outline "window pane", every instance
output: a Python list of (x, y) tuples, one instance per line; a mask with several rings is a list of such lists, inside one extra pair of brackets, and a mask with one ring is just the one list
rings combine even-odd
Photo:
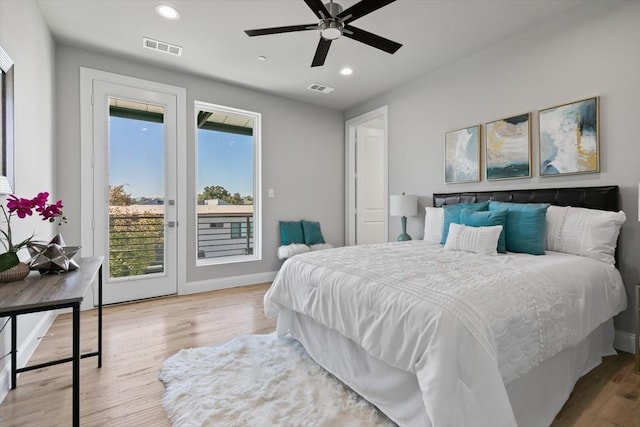
[(253, 255), (254, 251), (253, 226), (254, 222), (255, 143), (254, 133), (255, 121), (251, 114), (242, 114), (212, 107), (210, 108), (197, 108), (196, 113), (198, 118), (197, 141), (197, 216), (198, 220), (197, 233), (197, 247), (198, 259), (220, 259), (224, 257)]
[[(164, 272), (164, 131), (162, 107), (154, 106), (158, 113), (149, 113), (150, 106), (112, 98), (110, 102), (109, 133), (109, 272), (110, 278), (117, 278)], [(125, 109), (118, 105), (126, 105)]]

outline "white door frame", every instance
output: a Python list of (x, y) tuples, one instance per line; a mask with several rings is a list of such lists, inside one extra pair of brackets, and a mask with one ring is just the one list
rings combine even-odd
[(383, 125), (383, 141), (384, 151), (383, 155), (384, 167), (384, 193), (383, 197), (384, 203), (384, 221), (385, 235), (388, 235), (388, 106), (385, 105), (369, 112), (346, 121), (345, 124), (345, 195), (345, 245), (354, 245), (356, 242), (356, 157), (355, 153), (356, 135), (357, 128), (363, 124), (371, 121), (374, 119), (382, 119)]
[[(95, 218), (94, 211), (94, 168), (95, 160), (93, 138), (93, 85), (96, 80), (174, 95), (177, 101), (176, 122), (176, 138), (177, 148), (176, 169), (177, 175), (176, 190), (176, 213), (178, 229), (177, 236), (177, 266), (182, 267), (177, 270), (177, 288), (178, 294), (185, 293), (187, 272), (186, 257), (187, 248), (186, 235), (186, 208), (187, 194), (186, 171), (187, 166), (186, 107), (186, 89), (179, 87), (93, 69), (80, 67), (80, 79), (81, 167), (81, 234), (82, 256), (94, 256), (96, 250), (94, 235)], [(94, 305), (97, 304), (97, 287), (94, 287)]]

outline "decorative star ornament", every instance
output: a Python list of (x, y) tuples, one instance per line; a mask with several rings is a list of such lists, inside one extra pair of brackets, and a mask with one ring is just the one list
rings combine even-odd
[(32, 243), (28, 249), (32, 258), (29, 263), (31, 269), (38, 270), (41, 274), (48, 273), (58, 273), (76, 270), (80, 266), (71, 258), (82, 248), (79, 246), (66, 246), (62, 235), (57, 233), (48, 244)]

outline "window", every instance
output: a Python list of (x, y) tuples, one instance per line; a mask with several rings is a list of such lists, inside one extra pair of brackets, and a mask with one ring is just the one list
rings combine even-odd
[(198, 256), (197, 265), (207, 265), (220, 263), (237, 262), (260, 259), (261, 252), (260, 211), (260, 114), (212, 104), (196, 101), (195, 106), (196, 128), (196, 151), (196, 210), (197, 220), (196, 249)]
[(231, 225), (231, 239), (234, 239), (247, 238), (247, 230), (250, 229), (250, 223), (246, 222), (232, 222)]

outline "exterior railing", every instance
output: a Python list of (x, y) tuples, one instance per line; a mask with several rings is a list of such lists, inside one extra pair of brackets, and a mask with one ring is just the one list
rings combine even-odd
[(109, 265), (110, 277), (114, 278), (132, 276), (153, 273), (160, 273), (164, 271), (164, 216), (155, 214), (126, 215), (122, 214), (111, 214), (109, 218)]
[[(164, 216), (160, 214), (112, 214), (109, 218), (109, 253), (110, 277), (114, 278), (140, 275), (154, 273), (162, 273), (164, 269)], [(249, 255), (253, 253), (253, 237), (254, 231), (252, 214), (226, 214), (204, 213), (198, 214), (197, 253), (198, 259), (216, 258), (230, 256)]]
[(228, 256), (249, 255), (253, 254), (253, 214), (215, 214), (207, 213), (205, 214), (198, 214), (198, 259), (216, 258)]

